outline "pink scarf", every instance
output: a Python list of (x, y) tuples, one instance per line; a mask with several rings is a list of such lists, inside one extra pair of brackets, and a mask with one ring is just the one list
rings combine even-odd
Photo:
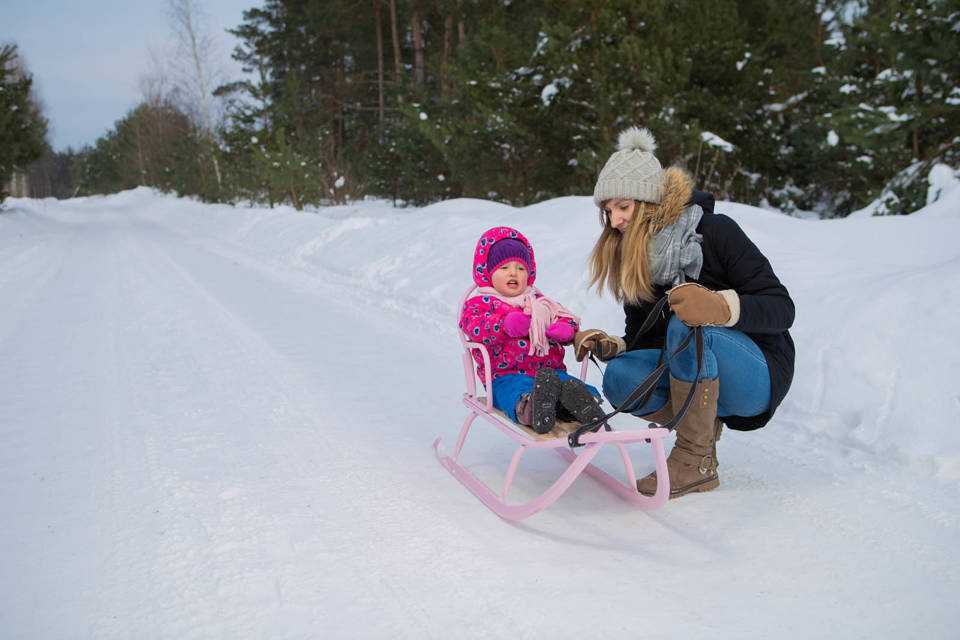
[(530, 332), (531, 343), (528, 355), (544, 356), (549, 352), (549, 342), (546, 336), (546, 329), (560, 317), (570, 318), (579, 324), (579, 318), (560, 304), (546, 297), (535, 286), (529, 286), (525, 292), (519, 296), (509, 297), (503, 296), (492, 287), (479, 287), (478, 291), (483, 295), (494, 297), (509, 305), (522, 308), (523, 312), (531, 317)]

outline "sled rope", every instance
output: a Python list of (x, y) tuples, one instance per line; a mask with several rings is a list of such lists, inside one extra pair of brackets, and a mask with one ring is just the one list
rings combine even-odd
[[(661, 377), (666, 373), (673, 358), (683, 351), (689, 346), (691, 339), (695, 339), (696, 356), (697, 366), (695, 380), (680, 409), (672, 419), (662, 427), (673, 432), (683, 419), (692, 403), (696, 388), (699, 383), (702, 370), (704, 345), (702, 326), (690, 327), (688, 333), (674, 351), (664, 360), (665, 349), (661, 349), (658, 365), (646, 378), (637, 385), (620, 406), (601, 418), (580, 427), (568, 435), (568, 443), (571, 448), (582, 446), (578, 439), (587, 432), (596, 432), (602, 426), (608, 431), (612, 430), (607, 421), (619, 413), (628, 412), (634, 408), (642, 406), (648, 401)], [(630, 342), (629, 347), (634, 346), (641, 336), (652, 327), (667, 301), (667, 296), (663, 296), (656, 304)], [(592, 353), (590, 358), (599, 367)]]

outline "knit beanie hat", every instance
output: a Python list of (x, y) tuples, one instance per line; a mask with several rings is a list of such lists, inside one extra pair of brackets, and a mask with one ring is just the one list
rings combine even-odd
[(491, 274), (497, 269), (505, 263), (514, 260), (522, 262), (526, 268), (528, 272), (532, 272), (530, 254), (525, 244), (519, 240), (511, 238), (504, 238), (494, 243), (489, 250), (487, 258), (487, 273)]
[(597, 206), (601, 206), (603, 201), (613, 198), (630, 199), (659, 204), (661, 199), (662, 166), (653, 153), (657, 147), (656, 142), (651, 132), (645, 128), (632, 127), (619, 133), (618, 150), (613, 153), (599, 174), (594, 193), (594, 200)]

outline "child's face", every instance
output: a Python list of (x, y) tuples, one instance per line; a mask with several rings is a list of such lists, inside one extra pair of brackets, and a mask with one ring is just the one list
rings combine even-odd
[(495, 270), (491, 277), (492, 284), (494, 288), (499, 294), (511, 297), (520, 295), (526, 291), (528, 279), (528, 273), (526, 268), (522, 262), (518, 261), (511, 261), (503, 264)]
[(636, 201), (629, 199), (611, 199), (603, 202), (603, 208), (609, 219), (611, 226), (621, 232), (625, 231), (633, 216), (636, 208)]

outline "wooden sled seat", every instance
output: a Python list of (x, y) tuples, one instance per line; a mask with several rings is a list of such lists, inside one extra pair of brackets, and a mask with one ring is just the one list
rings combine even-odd
[[(534, 431), (531, 427), (519, 424), (510, 419), (505, 413), (498, 409), (494, 408), (489, 411), (499, 418), (506, 424), (518, 432), (523, 434), (533, 440), (540, 441), (546, 441), (560, 438), (566, 440), (567, 436), (578, 428), (580, 424), (576, 422), (557, 421), (554, 427), (551, 431), (541, 434)], [(482, 396), (477, 398), (477, 402), (481, 404), (486, 404), (486, 398)]]

